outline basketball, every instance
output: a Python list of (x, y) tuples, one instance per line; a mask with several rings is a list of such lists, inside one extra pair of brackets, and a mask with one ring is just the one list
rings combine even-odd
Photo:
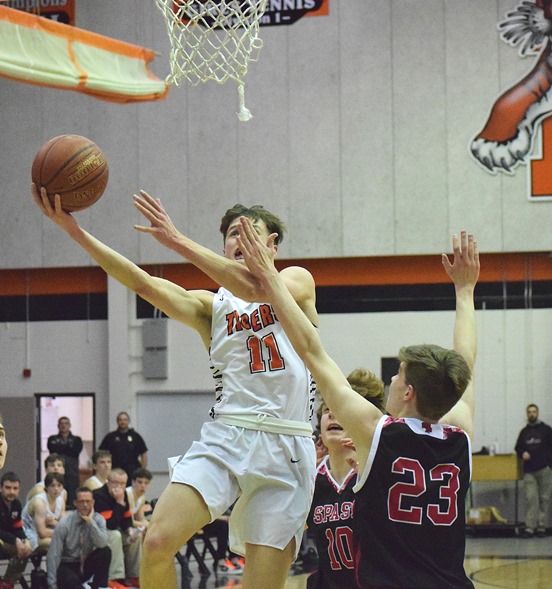
[(35, 156), (32, 166), (32, 180), (39, 190), (44, 187), (52, 204), (54, 204), (54, 195), (59, 194), (61, 198), (61, 207), (68, 212), (84, 210), (99, 200), (107, 186), (109, 174), (108, 166), (105, 156), (96, 144), (87, 138), (77, 135), (67, 134), (55, 137), (44, 144)]

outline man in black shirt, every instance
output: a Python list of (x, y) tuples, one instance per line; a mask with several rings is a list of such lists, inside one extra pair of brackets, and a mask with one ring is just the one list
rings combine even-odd
[(79, 485), (79, 456), (83, 448), (83, 443), (81, 438), (72, 434), (71, 429), (71, 423), (68, 417), (60, 417), (58, 421), (58, 434), (49, 436), (47, 446), (50, 453), (56, 453), (62, 456), (65, 462), (64, 485), (67, 492), (67, 507), (72, 510), (76, 489)]
[(515, 448), (517, 455), (523, 460), (524, 476), (524, 491), (526, 512), (525, 521), (525, 530), (522, 537), (532, 538), (535, 534), (539, 537), (545, 537), (550, 503), (552, 492), (552, 428), (538, 419), (539, 411), (537, 405), (529, 404), (526, 409), (527, 417), (527, 424), (520, 432)]
[(20, 490), (20, 480), (14, 472), (5, 472), (0, 480), (0, 557), (10, 559), (4, 578), (0, 582), (0, 589), (13, 589), (14, 584), (18, 581), (26, 567), (27, 561), (32, 552), (31, 545), (24, 532), (21, 518), (22, 506), (18, 498)]
[(147, 453), (148, 449), (142, 437), (134, 429), (129, 427), (130, 419), (128, 413), (124, 412), (120, 412), (117, 416), (117, 421), (118, 429), (107, 434), (100, 444), (99, 449), (109, 451), (112, 456), (112, 468), (122, 468), (127, 474), (128, 480), (131, 480), (132, 474), (137, 468), (147, 468)]

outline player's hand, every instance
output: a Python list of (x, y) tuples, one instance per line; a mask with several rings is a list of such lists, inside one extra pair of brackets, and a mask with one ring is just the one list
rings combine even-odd
[(181, 235), (174, 225), (171, 219), (161, 203), (160, 199), (151, 197), (147, 192), (141, 190), (139, 195), (133, 195), (135, 208), (150, 222), (150, 226), (134, 225), (135, 229), (141, 232), (148, 233), (154, 237), (161, 244), (168, 247)]
[(16, 538), (16, 544), (15, 542), (17, 555), (18, 559), (23, 559), (27, 558), (31, 555), (32, 551), (29, 541), (23, 541), (19, 538)]
[(356, 448), (351, 438), (343, 438), (340, 443), (344, 448), (348, 448), (356, 451)]
[(71, 214), (63, 210), (61, 206), (61, 198), (59, 194), (56, 194), (54, 198), (54, 206), (49, 200), (46, 189), (42, 187), (40, 191), (34, 183), (31, 184), (31, 190), (33, 197), (37, 205), (45, 216), (49, 218), (62, 228), (67, 231), (73, 226), (78, 225)]
[(88, 515), (83, 514), (79, 514), (81, 519), (86, 523), (89, 524), (93, 521), (93, 516), (94, 512), (93, 508)]
[(359, 463), (356, 459), (356, 456), (352, 456), (345, 459), (351, 468), (356, 473), (358, 473)]
[(472, 234), (467, 234), (466, 231), (462, 231), (459, 238), (456, 234), (452, 236), (453, 258), (452, 264), (446, 254), (442, 254), (442, 263), (445, 270), (458, 289), (465, 286), (474, 287), (478, 279), (480, 270), (479, 255), (477, 244)]
[(270, 234), (265, 243), (254, 229), (250, 219), (241, 215), (239, 227), (240, 229), (237, 241), (245, 261), (250, 271), (259, 279), (272, 272), (277, 272), (274, 265), (275, 250), (274, 243), (278, 233)]

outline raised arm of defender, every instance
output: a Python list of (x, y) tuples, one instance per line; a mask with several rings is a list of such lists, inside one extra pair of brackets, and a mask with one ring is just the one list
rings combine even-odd
[(473, 431), (473, 419), (475, 407), (474, 392), (474, 372), (477, 352), (477, 333), (474, 303), (474, 290), (479, 276), (480, 266), (477, 245), (472, 235), (462, 231), (460, 237), (454, 235), (452, 240), (453, 252), (453, 262), (451, 263), (446, 255), (442, 254), (442, 262), (446, 272), (454, 283), (456, 294), (456, 309), (453, 340), (453, 348), (464, 357), (472, 373), (472, 378), (461, 399), (440, 421), (446, 423), (460, 427), (471, 436)]

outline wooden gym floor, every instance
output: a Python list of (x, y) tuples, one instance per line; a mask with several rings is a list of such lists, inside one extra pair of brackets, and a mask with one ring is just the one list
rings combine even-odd
[[(527, 540), (515, 537), (473, 538), (468, 537), (467, 542), (465, 566), (468, 574), (472, 580), (476, 589), (550, 589), (552, 585), (552, 537)], [(189, 566), (194, 577), (180, 585), (182, 589), (241, 589), (241, 577), (216, 577), (213, 573), (208, 577), (200, 577), (193, 558)], [(307, 574), (290, 574), (285, 589), (305, 589)], [(180, 582), (180, 567), (177, 566)], [(208, 560), (207, 565), (213, 564)]]

